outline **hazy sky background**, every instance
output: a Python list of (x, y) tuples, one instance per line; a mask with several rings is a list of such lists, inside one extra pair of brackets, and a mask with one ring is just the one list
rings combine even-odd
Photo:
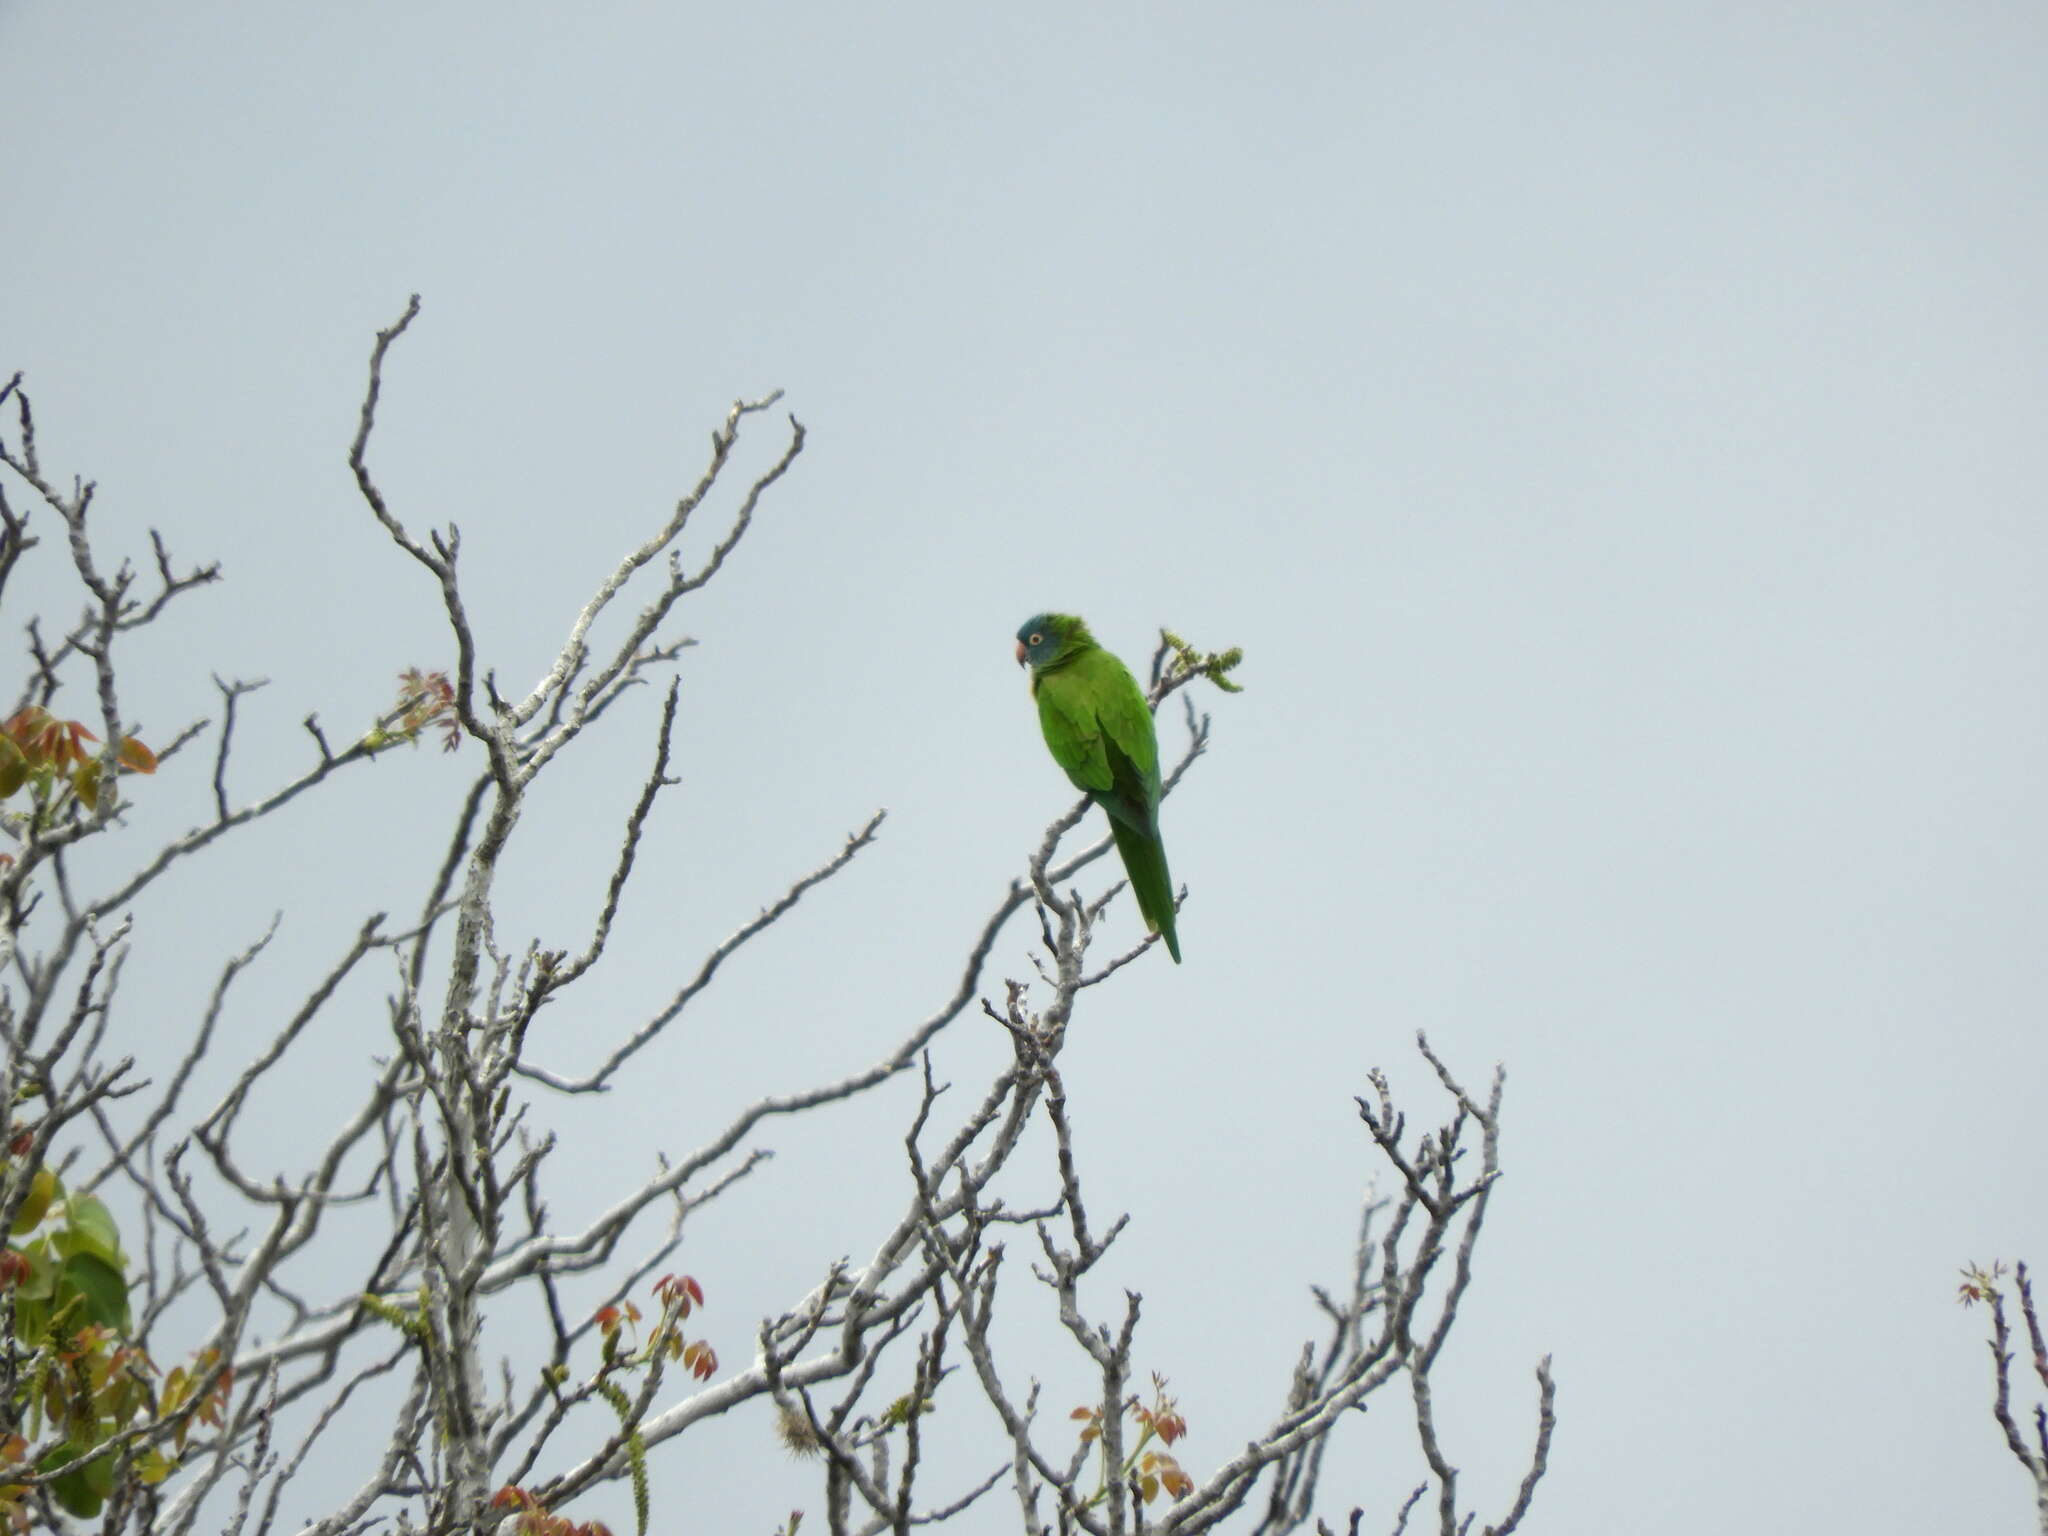
[[(659, 812), (614, 957), (548, 1019), (565, 1070), (594, 1061), (729, 932), (884, 804), (885, 839), (723, 982), (613, 1102), (540, 1107), (573, 1140), (554, 1182), (565, 1213), (697, 1143), (736, 1104), (871, 1062), (951, 989), (968, 939), (1069, 794), (1041, 747), (1009, 638), (1040, 607), (1078, 610), (1136, 666), (1165, 623), (1204, 647), (1245, 646), (1242, 697), (1213, 694), (1215, 747), (1167, 809), (1186, 965), (1153, 957), (1087, 1002), (1064, 1059), (1097, 1209), (1135, 1213), (1098, 1304), (1145, 1292), (1141, 1365), (1173, 1377), (1200, 1477), (1270, 1418), (1313, 1317), (1307, 1284), (1340, 1281), (1371, 1150), (1348, 1098), (1382, 1065), (1419, 1118), (1433, 1113), (1416, 1028), (1474, 1083), (1508, 1063), (1506, 1173), (1437, 1399), (1483, 1521), (1502, 1511), (1533, 1432), (1533, 1362), (1555, 1354), (1561, 1427), (1530, 1532), (2024, 1530), (2029, 1492), (1990, 1420), (1982, 1318), (1953, 1305), (1964, 1261), (2048, 1255), (2042, 1152), (2048, 483), (2048, 14), (2033, 4), (534, 5), (88, 6), (0, 0), (0, 97), (10, 129), (0, 279), (0, 375), (26, 369), (49, 467), (97, 479), (102, 536), (140, 554), (148, 526), (228, 572), (134, 658), (129, 706), (155, 736), (214, 708), (209, 674), (260, 676), (235, 787), (249, 796), (306, 765), (305, 713), (359, 735), (406, 666), (449, 662), (432, 586), (369, 520), (344, 470), (371, 337), (420, 291), (425, 312), (393, 356), (375, 464), (411, 527), (458, 522), (479, 638), (508, 687), (535, 677), (597, 579), (690, 482), (729, 400), (783, 386), (812, 440), (727, 573), (686, 610), (681, 787)], [(215, 858), (140, 916), (132, 1050), (192, 1018), (219, 962), (284, 907), (286, 925), (230, 1023), (258, 1042), (373, 909), (412, 910), (476, 760), (396, 755)], [(764, 1135), (778, 1158), (692, 1226), (683, 1259), (712, 1294), (704, 1329), (728, 1360), (900, 1200), (908, 1083), (866, 1106)], [(652, 690), (555, 783), (510, 874), (501, 932), (582, 935), (653, 732)], [(653, 1485), (701, 1528), (761, 1532), (820, 1497), (755, 1408), (663, 1449)], [(1382, 1530), (1423, 1467), (1392, 1397), (1336, 1441), (1322, 1505)], [(273, 1101), (282, 1169), (334, 1083), (384, 1052), (381, 976), (367, 980)], [(137, 836), (206, 815), (200, 763), (140, 790)], [(1008, 1045), (971, 1017), (941, 1038), (938, 1068), (973, 1094)], [(1066, 1350), (1036, 1362), (1056, 1403), (1085, 1399), (1082, 1362)], [(1023, 922), (1006, 933), (986, 989), (1029, 970)], [(968, 1528), (1011, 1528), (1006, 1492)]]

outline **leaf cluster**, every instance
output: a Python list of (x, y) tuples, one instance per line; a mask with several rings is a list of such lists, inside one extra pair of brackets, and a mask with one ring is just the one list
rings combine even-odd
[[(1162, 1491), (1179, 1501), (1194, 1491), (1195, 1483), (1172, 1454), (1152, 1447), (1154, 1439), (1168, 1447), (1187, 1434), (1187, 1425), (1174, 1399), (1166, 1394), (1166, 1378), (1153, 1374), (1154, 1402), (1147, 1407), (1134, 1393), (1125, 1404), (1125, 1411), (1141, 1430), (1123, 1462), (1119, 1476), (1112, 1478), (1105, 1464), (1095, 1502), (1100, 1503), (1109, 1496), (1113, 1483), (1130, 1487), (1144, 1504), (1151, 1504)], [(1083, 1405), (1072, 1410), (1070, 1418), (1081, 1423), (1080, 1444), (1105, 1446), (1101, 1410)]]
[[(0, 725), (0, 799), (9, 798), (26, 787), (45, 825), (73, 798), (89, 812), (98, 810), (102, 796), (103, 760), (87, 746), (99, 738), (80, 721), (61, 719), (42, 706), (28, 704)], [(158, 766), (155, 753), (137, 737), (123, 736), (115, 745), (113, 759), (119, 771), (153, 774)]]
[[(226, 1406), (233, 1376), (210, 1359), (174, 1369), (157, 1389), (155, 1365), (132, 1338), (129, 1262), (108, 1207), (95, 1196), (69, 1192), (55, 1170), (40, 1165), (30, 1169), (10, 1234), (16, 1240), (0, 1251), (0, 1280), (11, 1292), (14, 1350), (7, 1407), (17, 1430), (0, 1443), (0, 1514), (19, 1530), (28, 1529), (31, 1477), (42, 1481), (57, 1504), (76, 1517), (98, 1515), (115, 1487), (123, 1457), (108, 1444), (126, 1431), (167, 1421), (174, 1426), (169, 1444), (181, 1452), (193, 1424), (218, 1425)], [(156, 1445), (144, 1445), (134, 1453), (131, 1474), (145, 1486), (160, 1483), (176, 1469), (176, 1460)], [(10, 1148), (24, 1148), (32, 1138), (21, 1132)]]

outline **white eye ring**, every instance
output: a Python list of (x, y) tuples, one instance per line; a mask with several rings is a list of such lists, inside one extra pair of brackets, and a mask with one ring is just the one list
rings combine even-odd
[(1036, 647), (1043, 643), (1044, 636), (1039, 633), (1034, 633), (1027, 639), (1027, 647)]

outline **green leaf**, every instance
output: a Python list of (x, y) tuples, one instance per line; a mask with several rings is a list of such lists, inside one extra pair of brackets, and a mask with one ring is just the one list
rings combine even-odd
[(71, 1327), (95, 1323), (125, 1335), (130, 1325), (128, 1284), (120, 1271), (95, 1254), (80, 1251), (65, 1260), (58, 1281), (59, 1309), (67, 1309), (74, 1296), (80, 1304), (80, 1313), (67, 1318)]
[(121, 1248), (117, 1227), (103, 1202), (92, 1196), (82, 1196), (67, 1201), (67, 1218), (64, 1232), (58, 1236), (59, 1251), (68, 1254), (90, 1252), (117, 1269), (125, 1268), (127, 1260)]
[(16, 1249), (29, 1263), (30, 1273), (15, 1289), (17, 1304), (23, 1300), (46, 1301), (54, 1294), (56, 1269), (45, 1241), (39, 1239)]
[(16, 1236), (26, 1235), (40, 1225), (52, 1202), (62, 1191), (61, 1182), (54, 1171), (46, 1167), (39, 1167), (33, 1175), (29, 1189), (12, 1228), (12, 1234)]
[[(72, 1515), (87, 1518), (98, 1515), (113, 1487), (115, 1460), (112, 1454), (104, 1454), (50, 1483), (50, 1490), (59, 1505)], [(38, 1471), (46, 1471), (72, 1461), (86, 1449), (68, 1442), (47, 1453), (39, 1460)]]
[(14, 1322), (16, 1335), (21, 1342), (32, 1347), (40, 1347), (48, 1341), (49, 1305), (47, 1296), (31, 1299), (17, 1289), (14, 1304)]

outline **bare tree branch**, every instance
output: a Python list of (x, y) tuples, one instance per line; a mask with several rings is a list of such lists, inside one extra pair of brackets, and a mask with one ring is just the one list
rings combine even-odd
[[(1383, 1073), (1368, 1077), (1360, 1152), (1391, 1169), (1390, 1194), (1366, 1196), (1345, 1283), (1311, 1293), (1323, 1341), (1303, 1347), (1265, 1430), (1198, 1476), (1169, 1384), (1139, 1367), (1147, 1305), (1135, 1288), (1101, 1293), (1104, 1260), (1137, 1214), (1103, 1210), (1087, 1190), (1086, 1095), (1061, 1068), (1076, 1012), (1108, 1009), (1155, 940), (1089, 958), (1123, 882), (1089, 873), (1112, 841), (1077, 839), (1089, 802), (1061, 813), (957, 936), (964, 956), (860, 1070), (818, 1081), (792, 1060), (772, 1093), (712, 1113), (688, 1145), (611, 1158), (617, 1176), (566, 1224), (549, 1213), (560, 1098), (620, 1088), (637, 1056), (723, 977), (738, 951), (802, 945), (800, 902), (879, 839), (878, 810), (678, 976), (668, 998), (576, 1070), (535, 1059), (534, 1020), (612, 950), (675, 765), (679, 686), (635, 694), (693, 643), (673, 627), (683, 600), (722, 577), (806, 441), (801, 422), (760, 451), (747, 439), (782, 396), (737, 401), (714, 430), (703, 468), (596, 585), (531, 690), (506, 698), (471, 622), (456, 527), (413, 532), (369, 461), (393, 350), (421, 315), (418, 297), (374, 341), (348, 461), (367, 514), (433, 581), (454, 675), (408, 671), (398, 704), (361, 735), (303, 715), (305, 764), (250, 796), (236, 754), (262, 682), (210, 678), (222, 706), (156, 757), (205, 738), (210, 762), (137, 792), (191, 795), (191, 830), (108, 866), (78, 846), (128, 831), (114, 786), (136, 701), (124, 693), (124, 648), (218, 569), (179, 567), (158, 535), (134, 564), (104, 554), (91, 518), (92, 484), (49, 477), (19, 375), (0, 386), (0, 591), (28, 558), (52, 559), (80, 606), (74, 619), (29, 618), (23, 706), (90, 696), (101, 796), (66, 795), (51, 777), (15, 785), (33, 807), (0, 806), (13, 858), (0, 868), (0, 1087), (6, 1091), (0, 1225), (21, 1225), (6, 1262), (60, 1277), (17, 1313), (0, 1364), (0, 1402), (43, 1412), (0, 1484), (0, 1516), (63, 1531), (88, 1518), (108, 1533), (279, 1530), (284, 1510), (318, 1536), (570, 1528), (570, 1511), (610, 1483), (628, 1485), (640, 1520), (661, 1507), (663, 1447), (692, 1428), (758, 1399), (815, 1463), (824, 1525), (861, 1536), (947, 1525), (1007, 1480), (1026, 1533), (1208, 1532), (1250, 1507), (1262, 1533), (1308, 1524), (1333, 1435), (1403, 1372), (1443, 1531), (1473, 1523), (1435, 1408), (1433, 1369), (1475, 1276), (1482, 1221), (1498, 1180), (1502, 1074), (1475, 1098), (1425, 1039), (1418, 1046), (1449, 1106), (1444, 1123), (1415, 1134)], [(182, 890), (193, 921), (170, 942), (207, 943), (198, 855), (416, 736), (431, 718), (481, 754), (406, 928), (364, 912), (277, 1006), (276, 926), (220, 944), (210, 991), (188, 1014), (148, 998), (165, 1065), (159, 1082), (112, 1054), (130, 948), (167, 939), (148, 890)], [(904, 1177), (860, 1257), (820, 1258), (809, 1290), (765, 1307), (750, 1359), (722, 1365), (696, 1320), (699, 1282), (672, 1270), (689, 1218), (714, 1201), (754, 1199), (770, 1125), (865, 1095), (915, 1069), (922, 1087), (900, 1150), (862, 1149)], [(534, 788), (557, 759), (620, 729), (643, 741), (645, 773), (615, 816), (609, 878), (565, 949), (509, 929), (497, 882), (508, 851), (558, 837)], [(344, 1009), (374, 957), (389, 957), (376, 1059), (313, 1102), (287, 1100), (287, 1065)], [(1203, 679), (1230, 693), (1238, 652), (1204, 653), (1166, 632), (1151, 667), (1150, 708), (1183, 694), (1169, 793), (1207, 751), (1212, 723), (1186, 690)], [(50, 1386), (67, 1362), (133, 1347), (160, 1365), (88, 1412)], [(1031, 1322), (1088, 1374), (1083, 1418), (1041, 1413), (1040, 1364), (1014, 1342)], [(1007, 1058), (956, 1098), (936, 1073), (944, 1033), (998, 1029)], [(1517, 1528), (1546, 1469), (1556, 1414), (1547, 1358), (1528, 1473), (1494, 1533)], [(256, 1124), (283, 1114), (301, 1149), (280, 1173)], [(964, 1461), (932, 1426), (990, 1422), (990, 1441)], [(315, 1467), (348, 1473), (330, 1508), (300, 1513)], [(62, 534), (45, 553), (10, 490)], [(1004, 941), (1024, 943), (1013, 977), (991, 974)], [(1004, 1276), (1016, 1236), (1033, 1243), (1024, 1274)], [(12, 791), (8, 738), (0, 743), (0, 803)], [(2038, 1371), (2048, 1363), (2021, 1279)]]

